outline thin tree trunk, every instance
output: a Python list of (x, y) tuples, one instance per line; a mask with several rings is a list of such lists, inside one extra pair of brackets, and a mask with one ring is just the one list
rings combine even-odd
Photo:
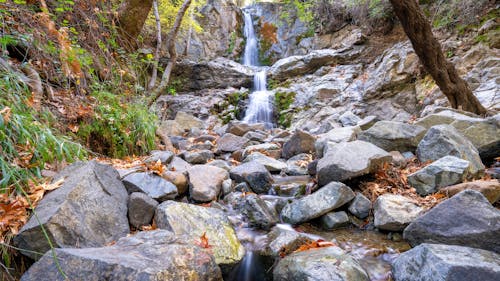
[(454, 66), (446, 60), (442, 52), (440, 44), (433, 35), (430, 24), (421, 10), (416, 0), (390, 0), (394, 10), (412, 44), (415, 51), (426, 70), (433, 78), (443, 93), (449, 101), (452, 107), (482, 115), (486, 113), (486, 110), (475, 97), (465, 81), (459, 76)]
[(154, 57), (153, 71), (152, 74), (151, 79), (148, 86), (148, 90), (152, 90), (156, 84), (158, 69), (159, 60), (161, 48), (162, 41), (161, 30), (161, 25), (159, 13), (158, 8), (158, 2), (159, 1), (155, 0), (153, 2), (153, 9), (155, 17), (156, 22), (157, 36), (157, 43), (155, 52)]
[(141, 31), (148, 16), (152, 6), (153, 0), (124, 0), (118, 9), (118, 24), (120, 28), (121, 38), (126, 47), (136, 48), (136, 40)]
[(170, 81), (171, 73), (176, 63), (177, 55), (175, 48), (175, 41), (181, 25), (184, 16), (192, 1), (193, 0), (185, 0), (182, 5), (178, 12), (173, 26), (168, 35), (166, 45), (170, 56), (169, 61), (163, 73), (162, 78), (160, 84), (151, 94), (152, 98), (147, 105), (151, 106), (160, 96), (167, 87)]
[[(190, 46), (192, 44), (190, 44), (192, 36), (193, 31), (193, 27), (194, 26), (190, 25), (188, 33), (188, 36), (186, 41), (186, 45), (184, 53), (184, 55), (188, 56), (187, 55), (189, 54)], [(191, 9), (190, 12), (189, 16), (191, 21), (193, 21), (193, 9)]]

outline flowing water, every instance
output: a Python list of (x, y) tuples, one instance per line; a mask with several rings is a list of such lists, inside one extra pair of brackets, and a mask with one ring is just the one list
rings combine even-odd
[[(254, 74), (254, 87), (253, 91), (250, 95), (250, 101), (243, 120), (248, 123), (264, 123), (267, 128), (273, 128), (273, 103), (274, 93), (267, 90), (266, 82), (267, 78), (266, 71), (264, 68)], [(246, 43), (243, 58), (243, 64), (249, 66), (258, 66), (258, 47), (256, 34), (253, 25), (252, 16), (248, 11), (244, 11), (244, 35), (246, 39)]]

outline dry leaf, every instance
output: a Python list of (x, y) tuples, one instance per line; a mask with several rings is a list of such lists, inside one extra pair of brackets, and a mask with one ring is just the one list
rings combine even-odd
[(319, 240), (310, 242), (302, 245), (296, 250), (293, 252), (297, 252), (306, 251), (312, 249), (319, 248), (335, 246), (337, 245), (332, 242), (326, 241), (319, 239)]
[(207, 239), (206, 232), (204, 232), (202, 236), (200, 238), (199, 246), (203, 248), (211, 248), (211, 246), (209, 244), (208, 237)]
[(0, 111), (0, 116), (1, 114), (4, 121), (4, 123), (8, 123), (10, 121), (11, 113), (11, 108), (9, 107), (5, 107), (1, 110)]

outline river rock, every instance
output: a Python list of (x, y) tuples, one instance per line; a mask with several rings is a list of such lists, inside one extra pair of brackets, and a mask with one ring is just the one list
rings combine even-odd
[(349, 187), (342, 183), (338, 182), (332, 182), (313, 193), (286, 205), (282, 211), (281, 216), (283, 221), (292, 224), (299, 224), (321, 216), (333, 210), (342, 206), (352, 200), (355, 196), (354, 192)]
[(247, 143), (248, 143), (249, 139), (235, 135), (230, 133), (227, 133), (217, 140), (217, 150), (219, 153), (224, 152), (233, 152), (243, 148), (243, 146)]
[(187, 178), (182, 172), (165, 170), (162, 174), (161, 176), (165, 179), (173, 184), (177, 187), (177, 191), (179, 195), (181, 195), (185, 194), (188, 190), (188, 183)]
[(261, 130), (261, 131), (265, 129), (265, 125), (262, 123), (253, 124), (249, 124), (245, 122), (239, 121), (233, 121), (228, 124), (227, 130), (226, 128), (226, 133), (231, 133), (237, 136), (242, 136), (251, 131)]
[(349, 212), (355, 216), (360, 219), (364, 219), (368, 216), (371, 209), (371, 201), (362, 194), (358, 192), (355, 197), (350, 203), (348, 208)]
[(242, 154), (243, 159), (247, 157), (249, 155), (254, 152), (259, 152), (265, 155), (273, 158), (278, 159), (281, 157), (282, 151), (281, 153), (281, 148), (278, 144), (274, 143), (264, 143), (260, 144), (247, 146), (243, 151)]
[(156, 208), (159, 203), (147, 195), (141, 192), (134, 192), (129, 196), (128, 205), (128, 213), (129, 223), (136, 228), (147, 225), (151, 224), (152, 219)]
[(225, 201), (230, 203), (233, 207), (235, 209), (240, 211), (248, 221), (250, 227), (256, 227), (267, 230), (279, 222), (278, 214), (273, 208), (269, 207), (265, 201), (260, 198), (257, 194), (248, 194), (244, 195), (243, 193), (233, 192), (229, 196), (225, 198)]
[(413, 221), (422, 213), (423, 209), (415, 204), (409, 199), (400, 195), (384, 194), (377, 198), (374, 204), (374, 226), (380, 229), (391, 231), (402, 231), (409, 224)]
[(342, 181), (373, 172), (385, 162), (390, 162), (392, 157), (389, 153), (370, 143), (362, 141), (353, 141), (351, 142), (339, 143), (331, 146), (323, 157), (318, 162), (317, 168), (318, 184), (321, 186), (333, 181)]
[(206, 207), (197, 206), (192, 204), (182, 203), (171, 201), (167, 201), (160, 204), (156, 210), (155, 218), (158, 228), (172, 231), (177, 235), (182, 235), (187, 236), (198, 242), (201, 236), (205, 235), (218, 265), (233, 265), (239, 262), (243, 257), (245, 252), (244, 248), (240, 243), (227, 217), (222, 210)]
[(190, 164), (181, 158), (176, 156), (177, 157), (174, 157), (169, 165), (168, 164), (168, 169), (174, 171), (183, 173), (187, 171), (191, 166), (191, 164)]
[(447, 196), (451, 197), (455, 195), (464, 190), (469, 190), (467, 189), (475, 190), (483, 194), (488, 200), (492, 204), (500, 200), (500, 181), (496, 180), (480, 180), (476, 181), (468, 182), (446, 187), (441, 189), (440, 192), (447, 195)]
[(166, 200), (173, 199), (178, 196), (177, 188), (174, 184), (153, 173), (142, 172), (140, 173), (134, 173), (127, 176), (122, 180), (129, 194), (133, 192), (142, 192), (146, 194), (152, 198), (157, 200), (161, 202)]
[(472, 143), (459, 133), (453, 126), (447, 125), (435, 125), (428, 130), (424, 137), (418, 145), (417, 150), (417, 155), (420, 161), (425, 162), (430, 160), (433, 161), (445, 156), (450, 155), (469, 161), (471, 164), (471, 174), (476, 175), (482, 173), (485, 168), (480, 159), (477, 149), (472, 144)]
[(435, 192), (440, 188), (462, 182), (469, 176), (470, 170), (470, 162), (453, 156), (446, 156), (441, 158), (420, 170), (409, 175), (408, 176), (408, 183), (416, 189), (417, 193), (423, 196)]
[[(58, 263), (54, 262), (53, 254), (50, 250), (22, 276), (21, 280), (26, 281), (34, 280), (45, 281), (86, 280), (122, 280), (126, 281), (145, 280), (192, 280), (195, 275), (197, 280), (223, 280), (220, 269), (217, 265), (214, 258), (209, 252), (193, 243), (164, 230), (152, 230), (139, 233), (133, 236), (120, 239), (115, 245), (109, 247), (76, 249), (72, 248), (54, 249), (58, 259)], [(61, 275), (58, 265), (67, 277)]]
[(259, 152), (253, 152), (253, 153), (247, 156), (243, 161), (244, 163), (254, 161), (259, 163), (265, 166), (268, 171), (273, 172), (279, 172), (286, 169), (287, 168), (287, 164), (278, 160), (275, 159), (267, 156)]
[(336, 229), (344, 227), (349, 225), (350, 221), (348, 216), (346, 212), (344, 211), (341, 211), (337, 212), (330, 212), (322, 216), (321, 215), (320, 221), (323, 228), (328, 229)]
[(262, 131), (250, 131), (246, 133), (242, 136), (252, 141), (264, 142), (265, 140), (268, 136), (268, 134)]
[(440, 203), (410, 224), (405, 230), (403, 234), (405, 239), (413, 246), (423, 243), (438, 243), (471, 247), (494, 251), (500, 253), (500, 218), (500, 210), (493, 207), (481, 193), (473, 190), (464, 190), (458, 194)]
[(436, 244), (430, 244), (424, 243), (408, 251), (403, 253), (393, 262), (392, 267), (393, 276), (395, 281), (412, 280), (500, 280), (500, 255), (493, 252), (468, 247)]
[(379, 121), (370, 128), (369, 129), (358, 134), (358, 139), (369, 142), (387, 151), (398, 151), (402, 152), (409, 151), (414, 151), (420, 141), (423, 137), (426, 131), (426, 128), (420, 126), (407, 124), (402, 122), (390, 121)]
[(272, 230), (268, 233), (267, 238), (268, 243), (266, 244), (265, 248), (261, 251), (264, 256), (271, 256), (275, 258), (279, 258), (283, 255), (287, 255), (293, 252), (297, 249), (302, 245), (315, 241), (315, 239), (313, 239), (306, 234), (295, 231), (293, 228), (286, 225), (281, 224), (272, 228)]
[(223, 181), (229, 178), (229, 173), (224, 169), (209, 165), (195, 165), (187, 171), (189, 178), (189, 189), (190, 197), (194, 200), (200, 202), (209, 202), (217, 199), (221, 191)]
[(163, 165), (168, 165), (172, 160), (175, 155), (172, 151), (164, 151), (154, 150), (156, 151), (152, 151), (150, 156), (143, 161), (146, 163), (155, 163), (159, 160)]
[(296, 130), (292, 136), (283, 146), (282, 154), (283, 158), (288, 159), (295, 155), (302, 153), (310, 153), (314, 151), (314, 145), (316, 141), (315, 137), (301, 130)]
[(273, 180), (271, 175), (265, 166), (255, 161), (247, 162), (235, 167), (230, 170), (230, 177), (238, 183), (243, 181), (247, 183), (254, 192), (259, 193), (267, 193), (270, 188), (271, 188)]
[(286, 165), (287, 165), (286, 172), (289, 175), (308, 175), (308, 165), (312, 160), (312, 155), (304, 153), (303, 153), (296, 155), (287, 160)]
[(370, 280), (368, 275), (355, 259), (338, 247), (337, 246), (314, 249), (293, 253), (280, 260), (273, 272), (273, 281), (298, 280), (331, 281), (342, 281), (355, 280), (357, 281)]
[(40, 225), (41, 224), (51, 239), (53, 247), (99, 247), (125, 236), (130, 232), (127, 216), (127, 205), (128, 197), (127, 192), (119, 178), (118, 172), (110, 166), (101, 164), (95, 161), (74, 163), (63, 170), (55, 177), (54, 181), (64, 178), (62, 186), (44, 196), (35, 209), (38, 218), (32, 216), (15, 237), (14, 242), (19, 248), (30, 251), (20, 251), (25, 255), (34, 259), (41, 258), (33, 252), (45, 253), (50, 247)]
[(208, 150), (200, 150), (198, 151), (186, 151), (181, 154), (181, 157), (183, 157), (185, 161), (186, 161), (191, 164), (204, 164), (208, 162), (210, 160), (214, 158), (214, 155), (212, 151)]
[(324, 154), (325, 147), (330, 143), (336, 143), (352, 141), (356, 139), (357, 134), (361, 132), (360, 127), (356, 126), (351, 126), (348, 127), (335, 128), (331, 130), (324, 134), (319, 135), (315, 143), (315, 149), (317, 157), (321, 158)]

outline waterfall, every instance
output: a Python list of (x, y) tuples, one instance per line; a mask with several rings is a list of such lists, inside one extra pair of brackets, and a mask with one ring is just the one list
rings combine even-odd
[[(266, 83), (267, 77), (265, 69), (263, 69), (255, 73), (254, 80), (254, 89), (250, 96), (249, 105), (245, 113), (244, 121), (248, 123), (264, 123), (267, 128), (273, 128), (273, 103), (274, 93), (270, 91), (267, 91)], [(243, 58), (243, 64), (250, 66), (258, 66), (258, 49), (256, 36), (251, 15), (248, 11), (243, 11), (244, 15), (244, 35), (246, 39), (246, 43)]]

